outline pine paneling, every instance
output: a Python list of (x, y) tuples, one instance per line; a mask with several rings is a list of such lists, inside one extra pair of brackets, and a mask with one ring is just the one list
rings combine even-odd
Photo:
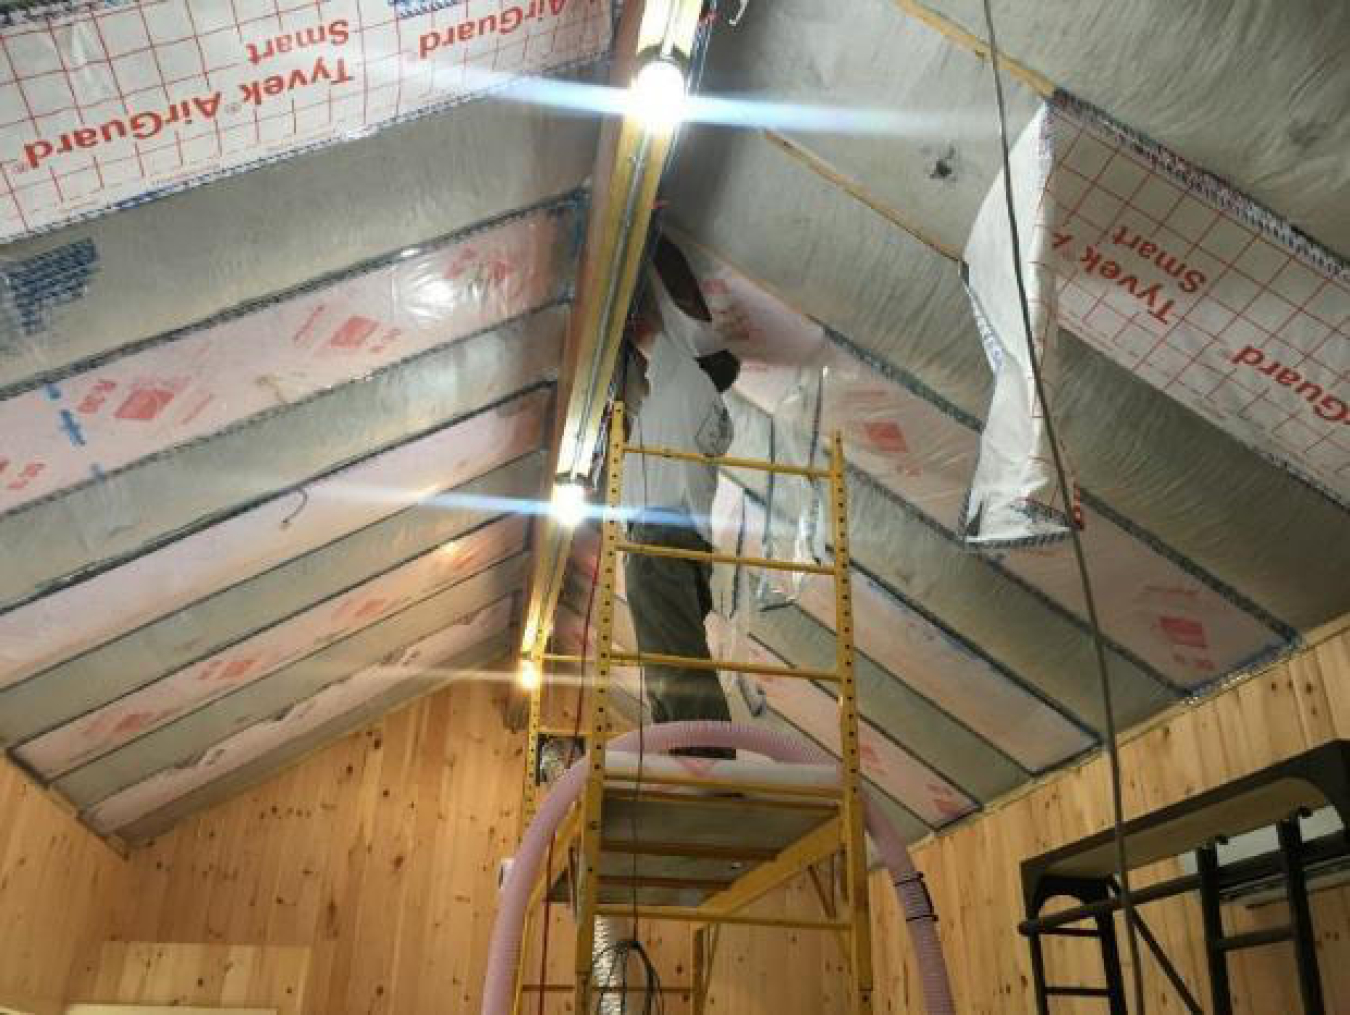
[[(287, 1004), (286, 1015), (477, 1013), (496, 900), (498, 861), (515, 851), (524, 738), (501, 727), (501, 684), (461, 683), (387, 717), (374, 729), (346, 738), (271, 781), (192, 818), (131, 854), (133, 881), (118, 907), (113, 934), (118, 940), (86, 963), (69, 996), (82, 1000), (171, 1000), (181, 1003)], [(819, 975), (822, 961), (839, 962), (835, 942), (816, 932), (736, 931), (724, 935), (708, 1011), (756, 1015), (815, 1015), (835, 1012), (837, 991)], [(642, 933), (668, 987), (690, 984), (689, 928), (683, 924), (645, 924)], [(547, 984), (571, 984), (572, 921), (563, 907), (554, 906)], [(283, 961), (288, 976), (303, 964), (303, 983), (286, 996), (236, 968), (242, 955), (251, 963)], [(762, 905), (815, 912), (816, 900), (807, 884)], [(145, 983), (154, 974), (155, 996), (109, 995), (109, 982)], [(571, 1010), (570, 991), (546, 993), (543, 1011), (554, 1015)], [(688, 1015), (688, 999), (675, 992), (665, 998), (668, 1015)], [(214, 995), (226, 964), (233, 975), (234, 993)], [(527, 982), (540, 983), (535, 933)], [(157, 948), (166, 956), (145, 971)], [(526, 1011), (538, 1011), (538, 996), (532, 994)]]
[(123, 860), (5, 761), (0, 761), (0, 1004), (41, 1015), (59, 1011), (72, 965), (90, 946), (106, 937), (113, 906), (128, 888), (130, 872)]
[[(495, 905), (498, 861), (514, 849), (523, 739), (500, 726), (501, 685), (483, 682), (453, 686), (331, 746), (275, 779), (190, 819), (123, 862), (12, 770), (0, 772), (0, 1002), (54, 1014), (62, 1000), (274, 1006), (287, 1015), (475, 1013)], [(1033, 1011), (1026, 945), (1014, 929), (1021, 912), (1016, 867), (1021, 858), (1106, 826), (1109, 800), (1103, 763), (1095, 760), (1045, 782), (915, 851), (937, 903), (960, 1010), (971, 1015), (1016, 1015)], [(1157, 807), (1350, 731), (1350, 633), (1344, 632), (1213, 699), (1129, 737), (1123, 748), (1129, 811)], [(723, 933), (709, 1005), (710, 1013), (834, 1013), (840, 1010), (840, 956), (829, 934), (728, 929)], [(877, 1012), (922, 1012), (904, 924), (883, 876), (873, 882), (877, 932)], [(1277, 947), (1239, 957), (1233, 968), (1238, 1011), (1250, 1014), (1297, 1010), (1288, 951)], [(1350, 890), (1318, 893), (1314, 903), (1330, 1010), (1350, 1010)], [(1195, 903), (1175, 901), (1143, 910), (1197, 994), (1205, 998)], [(654, 925), (643, 929), (668, 987), (690, 983), (687, 927)], [(1055, 980), (1094, 982), (1101, 971), (1082, 941), (1055, 942), (1048, 956)], [(570, 983), (571, 920), (555, 906), (548, 983)], [(1150, 1011), (1165, 1015), (1183, 1011), (1173, 992), (1146, 959)], [(809, 885), (796, 885), (762, 906), (810, 912), (816, 903)], [(1281, 920), (1278, 906), (1255, 911), (1229, 907), (1234, 929)], [(1058, 1001), (1055, 1015), (1099, 1012), (1099, 1005)], [(568, 1011), (571, 997), (556, 992), (542, 1006), (548, 1014)], [(671, 1015), (689, 1012), (688, 1000), (676, 994), (666, 998)], [(537, 983), (537, 941), (527, 980)]]
[(310, 948), (108, 941), (99, 950), (97, 959), (83, 967), (72, 981), (69, 994), (78, 1003), (165, 1005), (180, 1011), (189, 1005), (195, 1010), (230, 1008), (264, 1008), (279, 1015), (300, 1015), (310, 956)]
[[(1018, 1015), (1035, 1012), (1028, 949), (1015, 928), (1022, 915), (1018, 865), (1023, 858), (1088, 835), (1110, 824), (1106, 763), (1101, 758), (1059, 774), (969, 823), (917, 847), (914, 860), (925, 872), (941, 919), (940, 930), (962, 1015)], [(1193, 708), (1184, 709), (1126, 739), (1122, 749), (1127, 815), (1152, 810), (1261, 768), (1333, 738), (1350, 738), (1350, 627), (1341, 624), (1306, 651)], [(872, 881), (877, 926), (878, 1012), (923, 1012), (905, 927), (883, 878)], [(1237, 955), (1232, 962), (1235, 1011), (1255, 1015), (1300, 1011), (1289, 946), (1275, 946)], [(1313, 909), (1328, 1010), (1350, 1012), (1350, 888), (1315, 893)], [(1186, 898), (1151, 904), (1140, 911), (1205, 1009), (1209, 1006), (1198, 905)], [(1068, 939), (1047, 942), (1047, 963), (1051, 982), (1101, 984), (1100, 963), (1089, 942)], [(1151, 958), (1144, 955), (1148, 1010), (1156, 1015), (1185, 1012), (1184, 1007)], [(1284, 905), (1279, 903), (1252, 910), (1237, 904), (1224, 909), (1230, 932), (1284, 922)], [(1101, 1015), (1102, 1001), (1053, 1000), (1055, 1015)], [(1144, 873), (1141, 883), (1175, 874), (1175, 865), (1162, 865)]]
[(190, 819), (131, 855), (135, 884), (116, 916), (115, 931), (123, 940), (237, 948), (303, 949), (307, 955), (300, 1013), (476, 1011), (483, 952), (495, 903), (498, 860), (510, 852), (515, 836), (522, 740), (501, 730), (497, 687), (486, 682), (458, 685), (393, 714), (362, 734), (345, 738), (276, 778)]

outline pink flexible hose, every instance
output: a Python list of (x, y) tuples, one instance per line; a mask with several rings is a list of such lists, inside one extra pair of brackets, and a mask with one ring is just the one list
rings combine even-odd
[[(567, 811), (583, 790), (588, 767), (584, 758), (570, 767), (555, 783), (526, 832), (506, 880), (492, 934), (481, 1015), (510, 1015), (526, 907), (547, 847)], [(894, 827), (870, 799), (867, 804), (867, 828), (891, 879), (906, 918), (920, 972), (928, 1015), (955, 1015), (945, 960), (936, 931), (936, 917), (919, 875)], [(652, 725), (616, 738), (607, 745), (608, 750), (633, 752), (641, 742), (644, 750), (660, 753), (691, 747), (717, 747), (747, 750), (781, 762), (803, 764), (830, 764), (838, 762), (816, 745), (773, 730), (721, 722), (686, 722)]]

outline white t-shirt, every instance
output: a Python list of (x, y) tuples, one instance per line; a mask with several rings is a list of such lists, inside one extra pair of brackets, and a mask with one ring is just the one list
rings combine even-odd
[[(633, 425), (631, 443), (718, 456), (725, 454), (733, 441), (733, 424), (723, 398), (692, 355), (663, 331), (655, 337), (647, 366), (649, 392)], [(624, 504), (640, 522), (642, 508), (681, 512), (689, 516), (704, 539), (711, 543), (710, 513), (717, 486), (717, 469), (711, 465), (630, 454), (624, 465)]]

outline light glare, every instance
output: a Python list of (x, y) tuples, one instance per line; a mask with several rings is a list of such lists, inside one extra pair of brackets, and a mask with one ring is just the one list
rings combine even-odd
[(683, 71), (671, 61), (658, 58), (649, 61), (641, 68), (632, 83), (630, 90), (629, 113), (637, 119), (651, 132), (657, 134), (669, 134), (683, 119), (685, 114), (686, 84)]
[(518, 682), (521, 688), (527, 691), (533, 691), (540, 686), (541, 678), (539, 667), (532, 659), (522, 659), (518, 671)]
[(587, 512), (586, 491), (584, 487), (574, 482), (557, 483), (552, 491), (551, 512), (556, 521), (565, 528), (575, 528), (585, 517)]

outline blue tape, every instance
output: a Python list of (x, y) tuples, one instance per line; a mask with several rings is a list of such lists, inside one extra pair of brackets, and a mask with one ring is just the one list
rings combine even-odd
[(128, 5), (136, 0), (38, 0), (23, 6), (0, 11), (0, 28), (10, 28), (20, 24), (61, 21), (100, 10)]
[(72, 412), (67, 409), (63, 409), (58, 413), (61, 420), (61, 429), (66, 435), (72, 444), (77, 447), (86, 445), (86, 441), (78, 421)]
[(395, 12), (399, 18), (407, 18), (425, 14), (465, 4), (468, 0), (388, 0), (388, 4)]
[(88, 285), (98, 268), (99, 257), (92, 239), (83, 239), (11, 263), (0, 269), (0, 285), (3, 289), (3, 305), (17, 331), (24, 336), (37, 335), (46, 329), (49, 315), (54, 308), (74, 302), (84, 296)]

